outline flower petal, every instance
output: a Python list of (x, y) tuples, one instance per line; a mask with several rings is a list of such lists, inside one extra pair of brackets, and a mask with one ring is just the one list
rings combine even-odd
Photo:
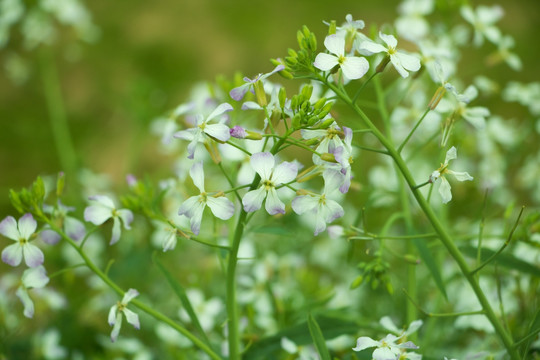
[(199, 196), (193, 196), (184, 201), (181, 205), (178, 212), (179, 215), (183, 215), (189, 218), (191, 218), (196, 210), (197, 207), (200, 206), (200, 198), (202, 198), (198, 195)]
[(27, 213), (21, 217), (18, 222), (18, 226), (19, 232), (22, 238), (27, 239), (31, 238), (30, 237), (35, 231), (37, 227), (37, 223), (34, 219), (32, 215), (29, 213)]
[(204, 208), (206, 207), (206, 203), (200, 202), (199, 202), (196, 207), (193, 208), (192, 215), (190, 218), (190, 226), (192, 231), (195, 235), (199, 235), (201, 225)]
[(28, 243), (22, 247), (23, 256), (25, 260), (26, 265), (31, 268), (36, 267), (43, 264), (44, 260), (44, 256), (43, 252), (36, 246)]
[(319, 53), (316, 57), (314, 62), (313, 65), (317, 68), (323, 71), (327, 71), (330, 70), (339, 64), (338, 59), (336, 56), (324, 53)]
[(272, 188), (267, 192), (268, 194), (266, 198), (265, 208), (270, 215), (275, 215), (279, 213), (284, 214), (285, 212), (285, 205), (279, 198), (275, 189), (276, 188)]
[(229, 94), (234, 100), (238, 101), (242, 100), (245, 95), (247, 92), (253, 85), (251, 82), (249, 82), (242, 85), (232, 89), (229, 93)]
[(382, 45), (374, 42), (370, 40), (365, 40), (367, 41), (362, 42), (359, 47), (359, 50), (366, 50), (372, 53), (376, 53), (385, 52), (385, 53), (389, 50)]
[(207, 124), (205, 128), (204, 127), (204, 132), (208, 135), (214, 138), (224, 142), (230, 139), (230, 131), (229, 127), (225, 125), (220, 123), (215, 123), (217, 124)]
[(131, 228), (130, 224), (133, 220), (134, 216), (131, 210), (125, 209), (119, 209), (121, 210), (117, 210), (118, 217), (122, 220), (123, 225), (125, 229), (130, 230)]
[(393, 54), (389, 56), (394, 67), (403, 78), (405, 78), (409, 76), (409, 74), (402, 65), (400, 59), (396, 54)]
[(94, 204), (96, 205), (91, 205), (85, 208), (84, 213), (84, 217), (85, 221), (93, 223), (95, 225), (100, 225), (112, 217), (112, 209), (101, 204)]
[(397, 40), (394, 36), (390, 34), (388, 35), (381, 32), (379, 32), (379, 37), (387, 44), (389, 48), (393, 48), (395, 49), (397, 45)]
[(108, 316), (108, 322), (110, 326), (113, 326), (116, 322), (116, 314), (118, 306), (115, 304), (110, 308)]
[(266, 192), (262, 185), (259, 189), (250, 191), (245, 194), (242, 200), (244, 211), (248, 212), (252, 212), (256, 211), (260, 209), (263, 201), (266, 196)]
[(471, 176), (466, 172), (458, 172), (447, 169), (447, 173), (451, 174), (459, 181), (470, 181), (474, 179), (472, 176)]
[(234, 204), (230, 200), (225, 197), (220, 197), (216, 198), (212, 197), (207, 197), (207, 204), (210, 208), (213, 214), (217, 217), (223, 220), (228, 220), (233, 216), (234, 212)]
[(361, 337), (357, 339), (357, 343), (355, 348), (351, 349), (354, 351), (359, 351), (363, 350), (367, 348), (378, 346), (380, 345), (380, 342), (374, 340), (368, 337)]
[(109, 196), (101, 195), (94, 195), (89, 197), (89, 200), (95, 201), (104, 206), (109, 208), (114, 209), (115, 207), (115, 205), (111, 198), (107, 197)]
[(23, 313), (25, 317), (29, 318), (33, 318), (34, 312), (34, 305), (26, 289), (25, 290), (22, 286), (18, 288), (16, 292), (16, 296), (20, 299), (23, 304), (24, 308), (24, 312)]
[(17, 222), (14, 217), (10, 216), (8, 216), (0, 222), (0, 234), (1, 234), (6, 237), (13, 240), (18, 241), (20, 237), (20, 234), (18, 229)]
[(45, 268), (42, 266), (37, 266), (39, 267), (30, 268), (24, 271), (22, 278), (22, 282), (26, 288), (42, 288), (48, 284), (49, 280)]
[(410, 71), (417, 71), (420, 69), (421, 65), (420, 60), (416, 57), (412, 55), (404, 53), (405, 52), (397, 52), (396, 55), (399, 59), (402, 66), (406, 69)]
[(2, 261), (7, 264), (13, 266), (17, 266), (21, 263), (23, 256), (22, 246), (17, 242), (17, 243), (7, 246), (2, 252)]
[(296, 178), (298, 171), (298, 167), (297, 163), (293, 162), (283, 162), (277, 166), (274, 170), (272, 174), (272, 180), (276, 185), (278, 184), (287, 183), (292, 181)]
[(368, 61), (364, 58), (358, 57), (347, 57), (343, 63), (342, 62), (341, 68), (345, 77), (352, 80), (354, 79), (358, 79), (362, 77), (366, 74), (369, 69), (369, 65)]
[(344, 211), (342, 207), (339, 203), (335, 201), (330, 199), (326, 199), (326, 203), (321, 210), (325, 222), (330, 223), (344, 215)]
[(113, 329), (110, 336), (111, 337), (111, 341), (114, 342), (117, 340), (122, 323), (122, 317), (121, 313), (116, 314), (116, 318)]
[(338, 56), (342, 56), (344, 55), (345, 45), (345, 39), (339, 36), (334, 34), (335, 35), (330, 35), (325, 38), (324, 43), (325, 47), (332, 53)]
[(252, 167), (260, 176), (263, 181), (269, 179), (272, 173), (275, 164), (275, 160), (273, 155), (269, 152), (259, 152), (261, 153), (256, 153), (252, 155), (250, 159), (250, 163)]
[(227, 103), (222, 103), (207, 117), (206, 121), (210, 121), (210, 120), (222, 115), (227, 112), (232, 111), (233, 109), (232, 105), (231, 105)]
[[(86, 234), (86, 230), (84, 224), (79, 220), (75, 218), (66, 216), (64, 219), (64, 228), (67, 235), (71, 238), (77, 242), (84, 238)], [(43, 231), (39, 234), (43, 236)]]
[(301, 195), (303, 196), (298, 196), (293, 200), (291, 204), (293, 211), (300, 215), (304, 213), (309, 211), (313, 211), (318, 205), (320, 197), (313, 196), (307, 195)]
[(50, 229), (45, 229), (40, 232), (40, 236), (44, 242), (50, 245), (54, 245), (58, 243), (61, 239), (60, 235), (54, 231)]
[(140, 328), (140, 324), (138, 315), (132, 311), (126, 308), (124, 308), (123, 312), (126, 317), (127, 322), (134, 326), (138, 331)]
[(114, 217), (113, 219), (112, 236), (109, 245), (112, 245), (119, 241), (119, 240), (121, 236), (121, 225), (120, 221), (118, 217)]
[(192, 178), (194, 185), (199, 189), (201, 193), (205, 192), (204, 181), (204, 172), (202, 160), (198, 162), (195, 162), (190, 169), (189, 173), (191, 178)]
[(439, 192), (442, 198), (442, 202), (445, 204), (449, 202), (452, 198), (451, 189), (451, 187), (448, 181), (443, 177), (441, 177), (441, 183), (439, 188)]
[(457, 149), (453, 146), (447, 151), (444, 163), (446, 165), (452, 160), (457, 158)]

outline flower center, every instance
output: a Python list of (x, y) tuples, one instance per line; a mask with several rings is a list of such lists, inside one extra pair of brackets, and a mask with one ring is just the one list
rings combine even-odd
[(339, 65), (342, 65), (345, 61), (346, 60), (345, 56), (341, 55), (338, 57), (338, 61)]
[(274, 183), (270, 180), (264, 180), (262, 183), (264, 188), (265, 188), (266, 191), (268, 191), (275, 187)]
[(388, 50), (388, 54), (390, 55), (394, 55), (396, 53), (396, 49), (393, 47), (389, 47)]
[(24, 238), (19, 238), (19, 240), (18, 241), (21, 246), (23, 246), (27, 244), (28, 242), (28, 240)]

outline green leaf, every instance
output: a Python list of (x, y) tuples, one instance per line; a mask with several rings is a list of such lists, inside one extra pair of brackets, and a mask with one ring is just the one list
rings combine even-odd
[[(511, 254), (502, 252), (493, 259), (492, 263), (497, 263), (498, 265), (512, 269), (518, 270), (523, 273), (527, 273), (540, 278), (540, 267), (537, 266), (517, 258)], [(472, 258), (476, 258), (477, 254), (477, 248), (472, 246), (464, 246), (459, 248), (464, 254)], [(487, 260), (497, 252), (487, 248), (481, 248), (481, 261), (483, 262)]]
[(331, 358), (327, 348), (325, 340), (321, 330), (318, 324), (314, 318), (310, 313), (308, 319), (308, 325), (311, 336), (314, 342), (316, 348), (322, 360), (331, 360)]
[(32, 185), (32, 195), (33, 199), (37, 204), (41, 205), (43, 202), (45, 195), (45, 186), (43, 181), (41, 177), (39, 175)]
[(198, 318), (188, 298), (184, 289), (180, 283), (176, 281), (172, 275), (162, 263), (159, 259), (156, 252), (154, 252), (153, 257), (153, 261), (165, 277), (167, 281), (179, 299), (192, 322), (201, 336), (203, 341), (210, 347), (210, 342), (201, 326)]
[(537, 310), (534, 318), (531, 322), (531, 323), (529, 327), (528, 334), (524, 337), (529, 339), (528, 340), (524, 348), (524, 357), (522, 358), (526, 358), (525, 354), (527, 354), (531, 344), (540, 330), (540, 309), (538, 310)]
[[(244, 359), (257, 360), (273, 359), (278, 358), (278, 353), (282, 350), (281, 345), (281, 338), (286, 337), (295, 343), (300, 346), (310, 344), (312, 340), (309, 334), (309, 328), (307, 322), (303, 322), (294, 326), (284, 329), (269, 337), (263, 338), (251, 345), (244, 355)], [(339, 317), (337, 316), (316, 315), (317, 322), (324, 330), (326, 337), (330, 339), (346, 334), (355, 334), (361, 326), (356, 322), (352, 321), (344, 316)]]
[(19, 193), (15, 191), (12, 189), (10, 189), (9, 197), (14, 208), (20, 213), (24, 213), (24, 207), (21, 201)]
[(421, 259), (428, 269), (442, 295), (443, 295), (447, 301), (448, 297), (446, 292), (445, 285), (440, 272), (439, 267), (436, 262), (434, 257), (429, 250), (425, 239), (412, 239), (413, 243), (417, 249)]

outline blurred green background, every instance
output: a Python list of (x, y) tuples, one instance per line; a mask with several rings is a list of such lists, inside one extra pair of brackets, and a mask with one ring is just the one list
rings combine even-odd
[[(123, 182), (126, 173), (160, 172), (166, 174), (170, 169), (160, 169), (161, 161), (156, 159), (155, 146), (157, 139), (145, 135), (151, 121), (184, 101), (191, 87), (198, 81), (213, 80), (219, 73), (231, 78), (237, 70), (248, 76), (271, 70), (270, 58), (284, 56), (288, 47), (296, 48), (296, 32), (304, 23), (322, 39), (327, 27), (321, 21), (334, 19), (341, 23), (348, 12), (368, 25), (392, 22), (397, 14), (397, 1), (384, 0), (374, 1), (253, 1), (173, 1), (169, 0), (147, 1), (119, 1), (86, 3), (101, 35), (94, 44), (75, 43), (71, 36), (63, 36), (48, 49), (39, 48), (30, 52), (21, 49), (19, 29), (12, 30), (9, 43), (0, 52), (0, 64), (4, 64), (8, 56), (16, 52), (27, 62), (30, 72), (27, 82), (17, 85), (9, 80), (4, 69), (0, 70), (0, 215), (14, 214), (8, 200), (8, 189), (30, 185), (37, 175), (52, 174), (61, 171), (50, 126), (39, 63), (40, 56), (52, 56), (57, 70), (69, 124), (80, 164), (97, 173), (108, 173), (117, 184)], [(463, 79), (468, 80), (481, 73), (497, 73), (500, 79), (528, 82), (539, 79), (538, 56), (540, 52), (538, 45), (540, 2), (536, 0), (500, 2), (507, 15), (498, 23), (502, 31), (516, 38), (516, 51), (522, 58), (524, 71), (516, 73), (503, 64), (490, 68), (481, 62), (472, 65), (460, 64)], [(506, 116), (520, 117), (511, 106)], [(473, 50), (484, 57), (484, 48)], [(495, 3), (491, 2), (472, 2), (473, 5)], [(450, 0), (443, 3), (457, 3)]]

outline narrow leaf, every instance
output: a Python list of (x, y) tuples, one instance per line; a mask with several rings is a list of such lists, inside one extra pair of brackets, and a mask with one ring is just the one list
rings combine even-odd
[(210, 347), (210, 342), (201, 326), (198, 318), (189, 300), (183, 287), (180, 283), (176, 281), (172, 275), (161, 262), (158, 257), (156, 252), (154, 252), (153, 257), (153, 261), (157, 266), (162, 273), (173, 290), (179, 299), (191, 320), (193, 324), (202, 337), (202, 340)]
[(446, 292), (445, 285), (440, 272), (434, 257), (429, 250), (426, 243), (424, 239), (413, 239), (413, 243), (417, 249), (421, 259), (428, 269), (432, 276), (435, 283), (442, 294), (448, 301), (448, 297)]
[(322, 360), (331, 360), (330, 354), (329, 354), (324, 337), (318, 324), (313, 316), (309, 313), (308, 320), (308, 325), (311, 336), (314, 342), (316, 348)]
[[(523, 273), (527, 273), (535, 276), (540, 278), (540, 267), (534, 265), (522, 260), (517, 258), (511, 254), (507, 253), (501, 253), (493, 259), (492, 263), (496, 263), (504, 267), (521, 271)], [(464, 246), (459, 249), (466, 255), (473, 258), (476, 258), (477, 252), (477, 248), (472, 246)], [(483, 262), (487, 260), (493, 256), (496, 252), (490, 249), (486, 248), (481, 248), (481, 259)]]

